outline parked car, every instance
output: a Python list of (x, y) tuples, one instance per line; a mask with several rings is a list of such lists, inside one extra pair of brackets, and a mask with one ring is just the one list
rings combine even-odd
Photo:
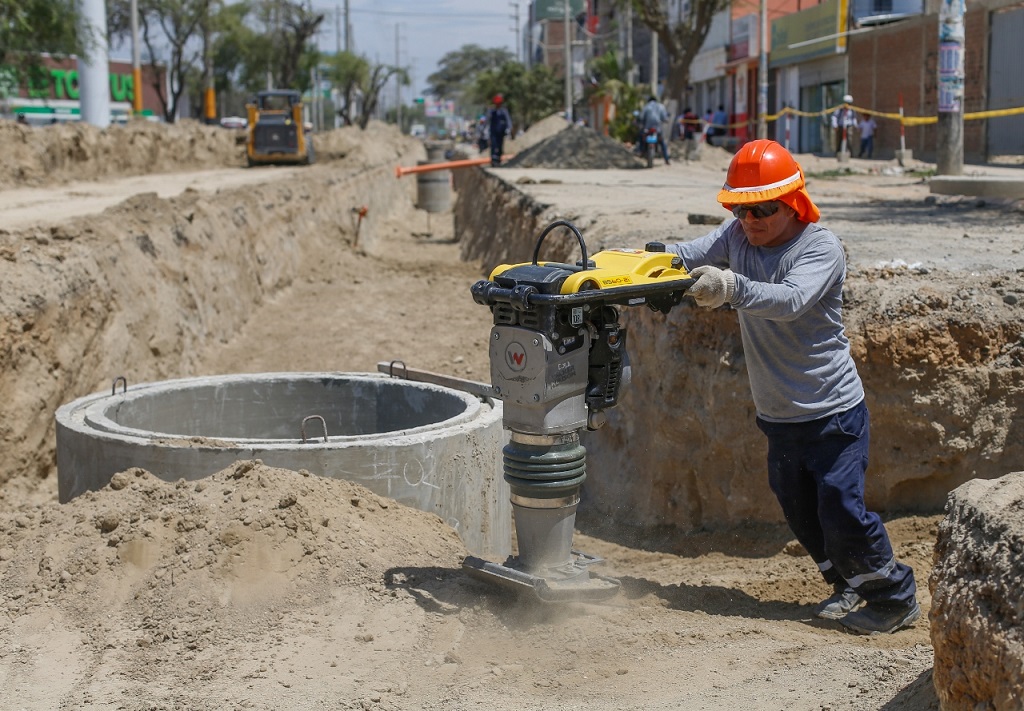
[(225, 128), (234, 129), (243, 129), (247, 128), (248, 122), (246, 118), (237, 116), (230, 116), (220, 118), (220, 125)]

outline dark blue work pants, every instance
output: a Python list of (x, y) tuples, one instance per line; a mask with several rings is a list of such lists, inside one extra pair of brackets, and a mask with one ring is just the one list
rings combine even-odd
[(865, 472), (868, 464), (869, 438), (869, 414), (863, 401), (856, 406), (839, 414), (802, 423), (776, 423), (757, 418), (757, 424), (768, 439), (768, 461), (769, 483), (781, 506), (790, 528), (818, 566), (827, 583), (834, 584), (843, 579), (868, 602), (891, 602), (909, 603), (915, 599), (916, 589), (912, 568), (896, 561), (887, 533), (879, 516), (866, 510), (864, 499)]
[(501, 163), (503, 152), (503, 146), (505, 135), (503, 132), (492, 132), (490, 135), (491, 161), (491, 166), (499, 166)]

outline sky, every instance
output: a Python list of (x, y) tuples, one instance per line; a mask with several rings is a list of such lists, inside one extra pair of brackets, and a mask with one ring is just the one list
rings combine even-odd
[[(514, 17), (518, 6), (520, 39), (528, 9), (528, 2), (522, 0), (349, 0), (351, 50), (375, 62), (393, 65), (397, 64), (410, 69), (412, 86), (403, 88), (402, 101), (407, 105), (415, 96), (423, 96), (428, 76), (437, 70), (440, 59), (446, 54), (468, 44), (476, 44), (485, 48), (505, 48), (515, 55), (516, 38)], [(321, 51), (331, 52), (344, 43), (343, 21), (335, 22), (336, 13), (343, 13), (344, 0), (313, 0), (313, 7), (329, 15), (322, 24), (317, 40)]]

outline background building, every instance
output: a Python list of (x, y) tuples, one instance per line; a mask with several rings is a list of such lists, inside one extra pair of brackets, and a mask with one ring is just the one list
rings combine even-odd
[[(29, 122), (37, 125), (80, 120), (80, 111), (77, 60), (74, 56), (60, 59), (49, 56), (43, 56), (44, 73), (35, 81), (18, 83), (9, 79), (0, 90), (0, 112), (9, 117), (24, 114)], [(110, 61), (109, 72), (111, 118), (113, 122), (124, 122), (131, 116), (134, 89), (131, 62)], [(165, 82), (165, 73), (161, 67), (156, 74), (152, 66), (145, 64), (141, 66), (143, 115), (154, 118), (162, 116), (162, 107), (154, 82)], [(7, 77), (13, 77), (13, 72), (7, 71)]]

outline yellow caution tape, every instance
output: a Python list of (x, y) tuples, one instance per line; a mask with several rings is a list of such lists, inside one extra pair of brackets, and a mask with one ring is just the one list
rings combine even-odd
[[(913, 126), (937, 123), (938, 117), (934, 116), (912, 117), (902, 116), (898, 113), (887, 113), (859, 107), (849, 104), (841, 104), (834, 107), (817, 112), (809, 112), (801, 111), (791, 107), (786, 107), (776, 114), (765, 115), (765, 121), (775, 121), (788, 114), (796, 116), (811, 117), (820, 117), (824, 120), (841, 107), (846, 106), (859, 113), (902, 122), (903, 126)], [(1024, 114), (1024, 106), (1015, 108), (999, 109), (977, 112), (963, 113), (963, 120), (975, 120)], [(747, 125), (744, 122), (735, 126)]]

